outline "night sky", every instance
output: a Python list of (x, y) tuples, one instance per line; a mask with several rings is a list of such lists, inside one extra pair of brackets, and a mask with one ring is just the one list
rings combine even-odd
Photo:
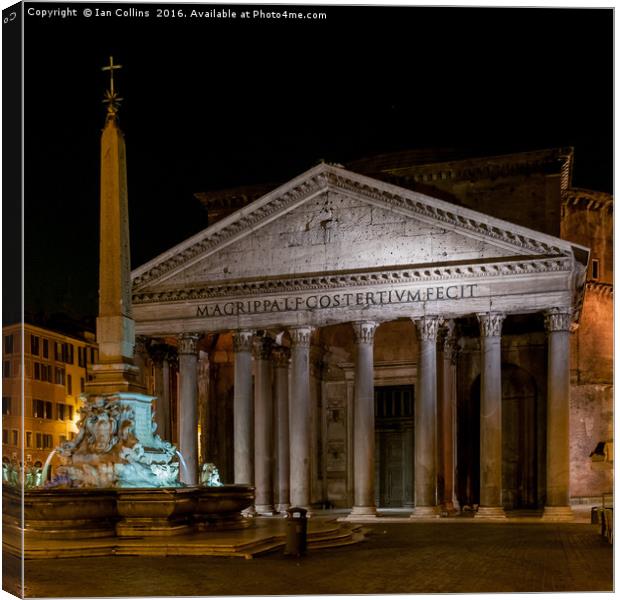
[[(341, 162), (373, 154), (411, 148), (437, 147), (480, 148), (497, 152), (569, 145), (576, 147), (573, 185), (612, 192), (613, 111), (612, 10), (343, 7), (317, 7), (328, 19), (307, 21), (240, 19), (239, 14), (256, 6), (229, 5), (239, 16), (235, 19), (153, 17), (159, 5), (131, 5), (151, 12), (150, 18), (25, 18), (25, 308), (34, 313), (65, 311), (76, 317), (93, 317), (97, 312), (99, 137), (106, 113), (102, 100), (108, 77), (100, 70), (111, 54), (124, 67), (115, 79), (123, 102), (119, 117), (127, 142), (132, 269), (207, 226), (206, 213), (192, 193), (251, 183), (284, 182), (322, 160)], [(113, 9), (124, 5), (26, 3), (26, 9), (64, 7)], [(184, 10), (227, 7), (173, 4), (169, 7)], [(283, 5), (261, 9), (284, 11)]]

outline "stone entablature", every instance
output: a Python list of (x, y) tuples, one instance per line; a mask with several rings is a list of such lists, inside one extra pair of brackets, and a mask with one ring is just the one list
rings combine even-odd
[(457, 280), (438, 286), (403, 285), (371, 290), (357, 287), (343, 288), (338, 292), (327, 290), (320, 294), (313, 290), (303, 293), (295, 291), (288, 295), (265, 294), (252, 301), (234, 296), (229, 300), (204, 301), (154, 302), (134, 307), (140, 319), (138, 329), (143, 334), (158, 335), (190, 329), (194, 331), (216, 331), (251, 327), (262, 328), (296, 325), (302, 323), (319, 326), (368, 318), (381, 320), (437, 314), (450, 318), (488, 311), (491, 307), (509, 313), (541, 312), (550, 306), (573, 306), (572, 275), (571, 270), (545, 272), (537, 276), (509, 276), (469, 283), (461, 283)]
[(207, 282), (200, 287), (188, 286), (172, 289), (157, 289), (134, 293), (134, 304), (141, 304), (234, 297), (243, 297), (279, 293), (288, 293), (296, 291), (341, 289), (346, 287), (379, 286), (383, 284), (390, 284), (460, 280), (516, 275), (541, 274), (550, 272), (569, 271), (573, 266), (573, 261), (568, 257), (551, 258), (542, 260), (524, 257), (519, 261), (479, 262), (461, 266), (435, 264), (422, 267), (414, 265), (390, 269), (357, 270), (356, 272), (318, 273), (297, 276), (281, 277), (273, 279), (255, 278), (229, 282)]

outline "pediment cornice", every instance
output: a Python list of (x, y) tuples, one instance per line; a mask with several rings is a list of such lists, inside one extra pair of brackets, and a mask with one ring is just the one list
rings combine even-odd
[(319, 194), (330, 191), (344, 193), (412, 218), (458, 232), (466, 236), (483, 240), (506, 249), (509, 253), (527, 256), (572, 256), (571, 245), (560, 239), (515, 225), (487, 215), (384, 182), (353, 173), (331, 165), (321, 164), (225, 218), (145, 264), (132, 272), (133, 289), (139, 299), (142, 291), (163, 283), (175, 274), (216, 251), (242, 238)]
[(464, 280), (493, 279), (500, 277), (515, 277), (558, 272), (569, 272), (573, 267), (573, 260), (565, 255), (546, 258), (518, 258), (513, 261), (498, 261), (461, 265), (416, 265), (386, 269), (325, 274), (317, 273), (276, 278), (259, 278), (222, 282), (207, 282), (199, 286), (150, 291), (134, 292), (133, 304), (146, 304), (168, 302), (178, 302), (261, 296), (268, 294), (276, 294), (357, 288), (376, 286), (429, 283)]

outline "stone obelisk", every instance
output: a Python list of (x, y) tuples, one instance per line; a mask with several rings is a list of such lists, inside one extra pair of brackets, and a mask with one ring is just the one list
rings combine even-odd
[(99, 349), (99, 359), (92, 369), (93, 380), (87, 385), (87, 393), (92, 394), (114, 393), (123, 391), (145, 392), (139, 381), (139, 369), (133, 363), (135, 336), (134, 322), (131, 315), (131, 295), (128, 205), (125, 140), (118, 123), (118, 111), (121, 99), (114, 89), (114, 70), (121, 68), (110, 59), (110, 64), (102, 69), (110, 72), (110, 86), (103, 101), (107, 104), (106, 122), (101, 137), (100, 228), (99, 291), (99, 313), (97, 319), (97, 341)]
[(118, 122), (118, 109), (121, 100), (114, 89), (114, 70), (119, 68), (110, 56), (110, 64), (102, 69), (110, 72), (110, 87), (106, 92), (107, 116), (101, 139), (99, 310), (97, 325), (98, 359), (90, 368), (78, 425), (79, 430), (74, 440), (62, 444), (57, 450), (63, 461), (61, 474), (72, 486), (134, 488), (175, 487), (179, 485), (176, 448), (156, 435), (152, 409), (153, 396), (147, 395), (139, 379), (140, 372), (133, 360), (135, 337), (134, 322), (131, 315), (131, 295), (128, 208), (125, 143)]

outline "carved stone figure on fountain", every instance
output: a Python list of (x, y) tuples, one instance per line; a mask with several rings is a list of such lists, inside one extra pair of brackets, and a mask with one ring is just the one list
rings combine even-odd
[(211, 463), (204, 463), (202, 466), (200, 481), (200, 485), (208, 487), (220, 487), (223, 485), (220, 479), (219, 471), (215, 464)]
[[(153, 416), (150, 412), (150, 397), (135, 394), (119, 393), (92, 397), (87, 397), (80, 411), (79, 432), (74, 440), (62, 444), (57, 450), (62, 463), (57, 472), (58, 481), (54, 480), (51, 484), (71, 482), (71, 487), (179, 487), (175, 447), (154, 434)], [(138, 436), (137, 429), (144, 435)], [(150, 422), (144, 423), (150, 416)]]

